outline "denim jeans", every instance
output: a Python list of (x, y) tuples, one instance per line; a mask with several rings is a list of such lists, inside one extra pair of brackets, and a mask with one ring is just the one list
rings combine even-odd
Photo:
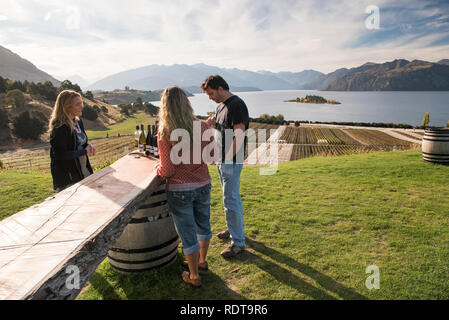
[(225, 211), (227, 226), (231, 236), (232, 244), (240, 246), (245, 246), (245, 240), (243, 216), (243, 207), (239, 189), (240, 185), (240, 175), (244, 164), (234, 163), (217, 163), (218, 172), (222, 186), (223, 192), (223, 202)]
[(201, 250), (198, 241), (207, 241), (211, 239), (212, 235), (210, 224), (210, 196), (211, 184), (209, 183), (208, 185), (188, 191), (167, 191), (167, 198), (169, 206), (171, 210), (176, 230), (182, 241), (182, 250), (185, 255), (189, 255)]

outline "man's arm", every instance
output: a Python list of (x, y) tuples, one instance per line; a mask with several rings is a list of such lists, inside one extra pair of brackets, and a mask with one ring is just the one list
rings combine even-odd
[(244, 142), (245, 134), (245, 124), (243, 123), (238, 123), (240, 124), (236, 124), (233, 126), (234, 130), (234, 136), (233, 140), (232, 145), (225, 157), (225, 162), (231, 162), (233, 161), (233, 157), (235, 156), (237, 152), (242, 146)]

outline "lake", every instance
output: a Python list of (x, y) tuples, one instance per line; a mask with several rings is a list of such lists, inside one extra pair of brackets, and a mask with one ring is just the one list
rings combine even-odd
[[(445, 126), (449, 120), (449, 91), (437, 92), (401, 92), (395, 91), (381, 92), (377, 91), (361, 92), (322, 91), (310, 90), (277, 90), (275, 91), (240, 92), (234, 94), (241, 97), (247, 105), (250, 117), (256, 118), (265, 113), (272, 115), (282, 114), (286, 120), (298, 120), (338, 122), (367, 122), (402, 123), (417, 126), (421, 125), (425, 112), (429, 112), (431, 126)], [(206, 94), (197, 94), (189, 98), (196, 114), (205, 116), (208, 112), (215, 111), (217, 104), (209, 99)], [(304, 97), (309, 94), (322, 96), (327, 99), (332, 99), (342, 103), (339, 105), (317, 104), (305, 104), (282, 101)]]

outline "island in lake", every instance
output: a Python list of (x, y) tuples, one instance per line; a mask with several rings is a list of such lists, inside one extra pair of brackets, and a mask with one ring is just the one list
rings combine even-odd
[(314, 95), (306, 95), (306, 97), (304, 98), (299, 98), (299, 97), (293, 100), (288, 100), (284, 102), (310, 103), (319, 104), (341, 104), (340, 102), (330, 99), (328, 100), (320, 96)]

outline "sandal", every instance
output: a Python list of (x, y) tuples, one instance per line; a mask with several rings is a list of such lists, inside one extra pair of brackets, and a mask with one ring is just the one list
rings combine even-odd
[(200, 278), (196, 279), (190, 279), (190, 273), (186, 271), (185, 270), (182, 274), (182, 277), (183, 281), (193, 286), (194, 287), (201, 287), (201, 282)]

